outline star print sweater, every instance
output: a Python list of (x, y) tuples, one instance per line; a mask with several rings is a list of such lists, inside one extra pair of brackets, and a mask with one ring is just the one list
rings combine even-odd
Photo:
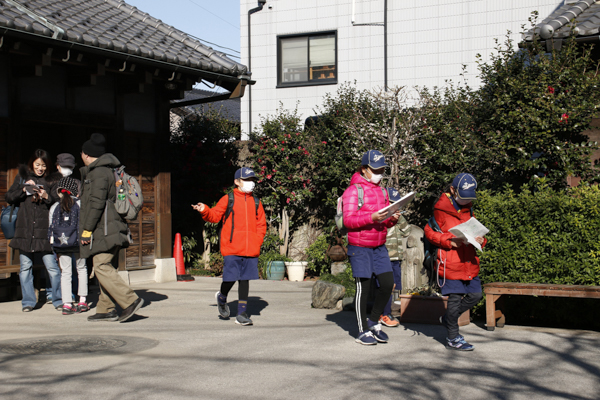
[[(53, 220), (55, 213), (60, 213), (60, 202), (55, 202), (51, 207), (49, 211), (49, 222), (48, 237), (51, 243), (51, 245), (55, 253), (79, 253), (79, 240), (75, 241), (76, 245), (72, 247), (59, 247), (56, 245), (60, 243), (53, 243), (53, 240), (61, 240), (61, 238), (56, 239), (52, 238)], [(81, 206), (80, 200), (72, 196), (75, 201), (78, 207), (77, 210), (79, 210)], [(74, 234), (78, 236), (78, 226), (74, 226)], [(62, 240), (66, 243), (70, 237), (63, 237)], [(63, 213), (63, 215), (69, 216), (69, 213)]]

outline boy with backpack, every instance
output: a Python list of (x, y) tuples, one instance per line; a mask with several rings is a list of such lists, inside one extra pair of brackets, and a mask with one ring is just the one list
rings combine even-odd
[[(479, 260), (474, 246), (449, 232), (451, 228), (468, 221), (472, 216), (473, 203), (476, 199), (477, 182), (474, 176), (468, 173), (460, 173), (454, 179), (448, 190), (441, 194), (434, 207), (433, 220), (424, 227), (425, 238), (435, 249), (437, 260), (435, 261), (437, 273), (443, 280), (440, 284), (442, 296), (449, 296), (446, 314), (440, 317), (440, 322), (447, 330), (446, 345), (448, 349), (463, 351), (472, 351), (475, 347), (466, 341), (459, 331), (458, 319), (462, 313), (476, 305), (482, 298), (481, 282), (479, 278)], [(474, 239), (483, 247), (487, 243), (487, 239), (478, 236)]]
[(192, 206), (196, 211), (200, 212), (203, 219), (208, 222), (215, 223), (222, 221), (222, 226), (220, 240), (220, 249), (224, 258), (223, 279), (220, 290), (215, 295), (220, 316), (224, 319), (229, 319), (230, 311), (227, 302), (227, 295), (237, 280), (238, 282), (238, 311), (235, 323), (242, 325), (252, 325), (252, 320), (248, 317), (247, 306), (249, 291), (249, 280), (255, 280), (259, 278), (258, 269), (258, 258), (266, 231), (266, 218), (262, 203), (253, 194), (256, 178), (255, 174), (252, 169), (243, 167), (237, 170), (234, 176), (234, 191), (222, 197), (213, 209), (200, 202)]
[[(49, 213), (49, 220), (48, 237), (53, 250), (58, 255), (58, 262), (61, 269), (61, 281), (63, 306), (62, 315), (70, 315), (89, 310), (86, 300), (88, 288), (88, 280), (86, 260), (79, 257), (79, 238), (78, 231), (80, 208), (81, 204), (78, 198), (80, 185), (78, 180), (67, 175), (58, 181), (54, 194), (60, 200), (51, 206)], [(74, 306), (72, 295), (72, 263), (75, 259), (78, 278), (78, 287), (79, 303)]]

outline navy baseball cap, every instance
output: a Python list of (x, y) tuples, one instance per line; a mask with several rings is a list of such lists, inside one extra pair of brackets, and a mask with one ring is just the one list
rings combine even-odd
[(234, 179), (245, 179), (256, 178), (254, 171), (250, 168), (246, 167), (242, 167), (244, 168), (239, 168), (235, 173)]
[(367, 165), (373, 169), (378, 169), (386, 166), (384, 155), (380, 151), (376, 150), (369, 150), (363, 155), (362, 160), (362, 166)]
[(476, 198), (477, 181), (475, 180), (474, 176), (468, 173), (460, 173), (453, 179), (452, 185), (457, 191), (457, 195), (460, 199), (467, 200), (475, 200)]
[(397, 201), (401, 199), (402, 196), (401, 196), (399, 191), (393, 188), (389, 187), (387, 189), (390, 202), (392, 203)]

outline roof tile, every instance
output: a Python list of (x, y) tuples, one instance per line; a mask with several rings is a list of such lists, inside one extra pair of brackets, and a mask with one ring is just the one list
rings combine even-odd
[[(45, 19), (64, 30), (65, 34), (62, 39), (105, 49), (113, 49), (119, 52), (138, 55), (145, 58), (160, 60), (179, 65), (185, 65), (198, 70), (214, 71), (236, 77), (247, 72), (247, 67), (227, 57), (224, 53), (216, 51), (177, 29), (120, 0), (21, 0), (21, 4), (34, 14)], [(0, 26), (38, 34), (50, 37), (54, 34), (52, 25), (45, 26), (21, 10), (5, 2), (0, 2)]]

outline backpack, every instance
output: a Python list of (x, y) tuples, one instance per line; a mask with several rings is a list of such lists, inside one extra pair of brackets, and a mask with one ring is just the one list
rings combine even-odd
[[(233, 208), (235, 200), (234, 192), (228, 192), (228, 203), (226, 211), (223, 216), (222, 220), (219, 222), (218, 231), (218, 236), (220, 240), (222, 227), (224, 223), (231, 214), (232, 216), (232, 220), (231, 233), (229, 241), (231, 243), (233, 238), (234, 224), (234, 212)], [(259, 207), (260, 200), (257, 196), (253, 194), (255, 205), (255, 215), (257, 215)]]
[[(2, 208), (0, 216), (0, 223), (1, 229), (6, 239), (12, 239), (15, 234), (17, 214), (19, 209), (18, 205), (13, 204)], [(21, 186), (24, 182), (23, 178), (18, 178), (20, 179), (19, 183)]]
[(62, 210), (60, 204), (57, 204), (53, 211), (51, 223), (48, 229), (48, 236), (52, 247), (59, 249), (63, 248), (78, 247), (79, 243), (78, 227), (80, 210), (80, 207), (76, 200), (68, 213)]
[[(336, 225), (341, 234), (347, 234), (347, 230), (343, 222), (343, 204), (342, 197), (337, 198), (337, 207), (335, 217), (334, 217)], [(361, 185), (357, 184), (353, 184), (357, 189), (358, 202), (358, 206), (357, 210), (360, 210), (364, 204), (364, 191)], [(387, 191), (382, 186), (381, 189), (385, 199), (387, 196)]]
[(117, 188), (117, 194), (115, 203), (115, 207), (118, 213), (126, 220), (135, 220), (143, 206), (143, 199), (142, 190), (137, 180), (132, 176), (125, 172), (125, 166), (121, 166), (118, 168), (113, 170), (115, 177), (115, 184)]
[[(432, 287), (442, 287), (445, 283), (440, 286), (437, 277), (439, 276), (438, 271), (439, 266), (438, 259), (438, 252), (439, 248), (435, 246), (423, 235), (424, 251), (424, 256), (423, 265), (429, 277), (429, 285)], [(431, 216), (427, 223), (433, 231), (443, 233), (437, 222), (434, 216)], [(473, 212), (471, 207), (470, 212), (472, 218)]]

